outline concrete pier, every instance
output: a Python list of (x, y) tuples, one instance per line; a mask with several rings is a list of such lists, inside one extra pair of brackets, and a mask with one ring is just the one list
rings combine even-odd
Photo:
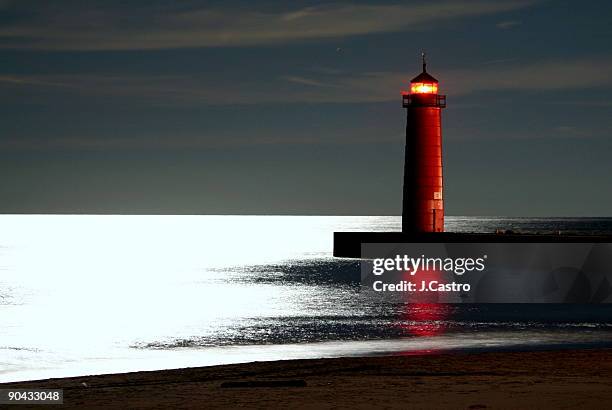
[(505, 234), (487, 233), (430, 232), (414, 233), (390, 232), (334, 232), (334, 244), (333, 253), (334, 257), (361, 258), (361, 243), (491, 243), (612, 243), (612, 235), (551, 234), (503, 233)]

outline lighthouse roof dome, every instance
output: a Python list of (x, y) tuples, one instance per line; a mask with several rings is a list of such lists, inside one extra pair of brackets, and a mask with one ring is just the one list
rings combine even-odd
[(411, 80), (411, 83), (438, 83), (438, 80), (436, 79), (424, 70), (423, 72)]

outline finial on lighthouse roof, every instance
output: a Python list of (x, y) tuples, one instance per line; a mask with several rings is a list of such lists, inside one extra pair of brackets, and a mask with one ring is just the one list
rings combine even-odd
[(421, 56), (422, 54), (422, 62), (423, 68), (423, 72), (426, 72), (426, 55), (425, 51), (422, 51)]
[(438, 80), (436, 79), (428, 73), (426, 71), (426, 67), (427, 63), (426, 59), (426, 55), (425, 51), (422, 51), (421, 55), (422, 59), (423, 71), (418, 76), (411, 80), (411, 83), (438, 83)]

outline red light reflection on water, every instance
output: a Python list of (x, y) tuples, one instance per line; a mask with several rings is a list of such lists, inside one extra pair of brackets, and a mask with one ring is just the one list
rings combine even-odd
[(446, 320), (449, 315), (449, 311), (446, 305), (431, 303), (411, 303), (407, 308), (399, 323), (401, 329), (407, 334), (414, 336), (425, 337), (438, 336), (445, 333), (447, 327)]
[[(419, 270), (413, 276), (406, 272), (403, 276), (403, 280), (410, 281), (416, 285), (416, 291), (410, 292), (404, 292), (406, 298), (404, 303), (407, 303), (405, 311), (399, 319), (399, 326), (406, 335), (425, 337), (437, 336), (445, 333), (447, 326), (447, 320), (452, 312), (448, 304), (438, 303), (439, 297), (438, 292), (429, 290), (429, 283), (433, 282), (442, 283), (446, 282), (441, 272), (434, 270)], [(423, 283), (425, 287), (423, 290)]]

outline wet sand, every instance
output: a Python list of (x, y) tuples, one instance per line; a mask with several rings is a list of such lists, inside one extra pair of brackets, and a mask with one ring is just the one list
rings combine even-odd
[[(612, 349), (559, 351), (466, 353), (278, 361), (146, 372), (79, 377), (3, 384), (0, 388), (64, 388), (64, 408), (237, 408), (448, 408), (471, 409), (496, 408), (591, 408), (595, 409), (612, 408)], [(18, 409), (29, 408), (19, 404)]]

